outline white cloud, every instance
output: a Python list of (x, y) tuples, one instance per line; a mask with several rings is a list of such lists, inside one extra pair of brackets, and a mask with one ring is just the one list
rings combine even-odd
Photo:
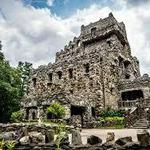
[(52, 6), (54, 1), (55, 0), (47, 0), (47, 4), (50, 6)]
[(74, 36), (78, 36), (80, 32), (80, 26), (83, 24), (87, 24), (108, 16), (108, 13), (112, 11), (117, 20), (125, 22), (129, 41), (132, 49), (132, 53), (140, 59), (142, 72), (146, 72), (150, 71), (150, 66), (147, 64), (150, 64), (150, 53), (148, 52), (150, 48), (150, 44), (148, 42), (150, 39), (150, 32), (149, 28), (150, 22), (147, 20), (150, 20), (150, 10), (147, 9), (148, 5), (142, 5), (142, 7), (133, 7), (127, 8), (126, 0), (117, 0), (118, 5), (123, 6), (122, 9), (117, 10), (113, 10), (109, 7), (102, 7), (97, 5), (93, 5), (88, 8), (82, 10), (78, 10), (75, 14), (67, 18), (63, 19), (57, 16), (52, 14), (48, 9), (36, 9), (32, 7), (25, 7), (20, 1), (8, 0), (3, 0), (0, 4), (1, 11), (2, 11), (6, 19), (3, 19), (1, 14), (0, 17), (0, 40), (2, 40), (6, 57), (10, 60), (11, 64), (16, 65), (19, 60), (32, 62), (36, 66), (42, 64), (46, 64), (51, 61), (54, 61), (56, 51), (58, 51), (71, 40), (72, 40)]

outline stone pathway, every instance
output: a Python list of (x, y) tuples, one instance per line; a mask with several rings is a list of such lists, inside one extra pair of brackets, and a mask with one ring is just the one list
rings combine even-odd
[[(115, 134), (115, 139), (117, 139), (121, 137), (130, 136), (132, 136), (133, 141), (137, 141), (137, 139), (136, 135), (138, 130), (143, 130), (141, 129), (83, 129), (81, 133), (82, 139), (83, 144), (86, 144), (87, 138), (87, 137), (91, 135), (95, 135), (101, 138), (103, 141), (104, 142), (106, 141), (107, 133), (108, 132), (114, 132)], [(148, 131), (150, 132), (150, 128)]]

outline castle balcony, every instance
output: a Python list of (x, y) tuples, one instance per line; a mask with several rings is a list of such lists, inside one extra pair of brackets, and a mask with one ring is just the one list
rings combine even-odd
[(132, 100), (128, 100), (124, 101), (120, 100), (118, 102), (118, 108), (122, 109), (136, 107), (137, 105), (137, 104), (141, 103), (141, 100), (134, 100), (130, 101)]

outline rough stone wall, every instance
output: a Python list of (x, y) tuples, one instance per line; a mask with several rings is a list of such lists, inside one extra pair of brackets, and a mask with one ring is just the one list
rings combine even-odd
[(129, 44), (126, 35), (125, 26), (122, 22), (118, 23), (111, 12), (108, 17), (86, 26), (82, 25), (81, 28), (81, 33), (79, 37), (75, 37), (64, 49), (56, 53), (56, 61), (52, 64), (50, 63), (46, 66), (41, 66), (37, 69), (33, 70), (29, 88), (30, 93), (26, 97), (23, 103), (24, 103), (24, 107), (28, 107), (25, 102), (29, 101), (35, 101), (32, 103), (44, 102), (50, 97), (55, 94), (63, 93), (69, 101), (70, 105), (77, 105), (89, 107), (94, 107), (98, 109), (104, 107), (109, 106), (114, 107), (118, 107), (117, 101), (119, 100), (119, 91), (118, 87), (120, 80), (125, 79), (125, 80), (134, 79), (140, 77), (139, 64), (137, 58), (131, 56), (131, 52)]

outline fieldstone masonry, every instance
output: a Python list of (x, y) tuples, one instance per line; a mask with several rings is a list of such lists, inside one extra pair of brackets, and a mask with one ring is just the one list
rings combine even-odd
[[(40, 66), (32, 71), (29, 89), (29, 93), (23, 100), (21, 104), (26, 119), (38, 119), (39, 116), (43, 119), (47, 117), (46, 112), (46, 108), (53, 102), (57, 101), (66, 107), (66, 119), (76, 115), (80, 115), (83, 122), (88, 120), (89, 121), (95, 118), (99, 109), (110, 106), (114, 108), (131, 107), (141, 99), (146, 101), (148, 103), (150, 99), (150, 79), (148, 75), (140, 76), (139, 63), (138, 59), (132, 56), (130, 46), (127, 38), (125, 26), (123, 22), (117, 22), (112, 13), (110, 13), (108, 17), (90, 24), (86, 26), (82, 25), (81, 28), (81, 33), (78, 37), (74, 37), (73, 41), (71, 41), (61, 51), (56, 53), (56, 59), (54, 64), (50, 63), (45, 66)], [(39, 108), (40, 106), (40, 115), (37, 115)]]

